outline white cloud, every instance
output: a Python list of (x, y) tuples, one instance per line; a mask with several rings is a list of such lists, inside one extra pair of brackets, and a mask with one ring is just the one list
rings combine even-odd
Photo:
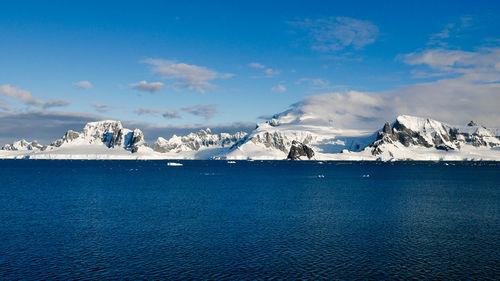
[(262, 64), (258, 62), (251, 62), (253, 63), (249, 63), (248, 66), (254, 68), (261, 69), (265, 68), (265, 65)]
[(146, 81), (141, 81), (138, 83), (128, 85), (133, 89), (141, 91), (151, 92), (152, 93), (157, 92), (162, 89), (162, 87), (165, 85), (161, 82), (153, 82), (149, 83)]
[(207, 120), (211, 118), (217, 113), (218, 109), (217, 110), (217, 105), (213, 104), (208, 104), (210, 105), (198, 105), (187, 107), (183, 107), (182, 110), (187, 112), (196, 116), (204, 117)]
[(233, 74), (225, 73), (221, 73), (201, 66), (191, 65), (183, 63), (173, 63), (175, 62), (159, 59), (147, 59), (142, 61), (142, 62), (153, 66), (153, 72), (160, 74), (162, 78), (177, 81), (170, 86), (177, 88), (186, 88), (193, 91), (197, 91), (201, 93), (205, 93), (208, 90), (215, 88), (216, 86), (207, 81), (218, 79), (223, 79), (233, 77)]
[(492, 48), (480, 48), (475, 51), (452, 50), (440, 48), (424, 50), (425, 51), (415, 52), (401, 56), (404, 62), (410, 65), (427, 67), (430, 71), (425, 70), (418, 72), (422, 76), (437, 76), (454, 75), (467, 80), (479, 82), (495, 82), (500, 80), (500, 70), (499, 66), (500, 58), (500, 47)]
[[(436, 119), (454, 125), (466, 125), (471, 119), (482, 125), (500, 128), (500, 46), (491, 48), (479, 48), (473, 51), (450, 50), (442, 48), (430, 49), (399, 56), (404, 62), (436, 77), (445, 77), (432, 82), (418, 83), (389, 91), (379, 92), (359, 92), (355, 91), (339, 92), (334, 92), (308, 96), (298, 103), (293, 105), (291, 111), (298, 116), (303, 114), (311, 116), (337, 128), (361, 129), (372, 130), (379, 129), (385, 121), (393, 121), (397, 115), (406, 114)], [(301, 79), (295, 83), (312, 83), (313, 79)]]
[(281, 84), (278, 84), (280, 85), (271, 88), (272, 91), (279, 92), (284, 92), (288, 89), (286, 87)]
[(0, 95), (8, 96), (9, 97), (18, 100), (26, 105), (47, 108), (65, 106), (69, 104), (69, 102), (65, 100), (54, 100), (45, 102), (34, 97), (29, 91), (10, 86), (9, 84), (5, 84), (0, 86)]
[(312, 49), (325, 52), (334, 51), (339, 51), (351, 47), (354, 49), (361, 49), (365, 46), (375, 42), (379, 34), (379, 30), (377, 26), (368, 21), (345, 17), (327, 17), (329, 18), (307, 19), (289, 22), (290, 25), (297, 27), (306, 32), (309, 38)]
[(78, 81), (80, 82), (75, 82), (73, 85), (76, 87), (84, 89), (92, 88), (92, 86), (91, 82), (87, 81)]
[(337, 92), (309, 96), (293, 106), (292, 110), (311, 115), (338, 128), (363, 129), (377, 129), (386, 121), (392, 121), (397, 115), (406, 114), (437, 119), (455, 125), (465, 125), (468, 121), (473, 120), (483, 125), (493, 127), (500, 127), (500, 72), (497, 65), (500, 60), (500, 48), (481, 49), (471, 52), (441, 49), (424, 51), (410, 54), (402, 57), (409, 65), (417, 65), (430, 68), (437, 73), (454, 74), (449, 77), (430, 82), (420, 83), (401, 88), (383, 92), (363, 92), (349, 91), (341, 93)]

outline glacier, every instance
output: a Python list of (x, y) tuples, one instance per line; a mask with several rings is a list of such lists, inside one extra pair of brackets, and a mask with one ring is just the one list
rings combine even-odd
[(222, 133), (214, 134), (209, 128), (183, 136), (173, 136), (168, 139), (159, 137), (151, 146), (146, 142), (144, 135), (140, 129), (131, 130), (123, 127), (121, 121), (109, 120), (87, 123), (80, 132), (69, 130), (60, 138), (47, 145), (40, 144), (36, 141), (19, 140), (3, 146), (0, 150), (0, 159), (86, 159), (102, 160), (109, 159), (150, 160), (154, 159), (245, 160), (319, 160), (356, 161), (403, 161), (407, 160), (430, 161), (444, 160), (449, 161), (477, 160), (500, 161), (500, 130), (481, 126), (472, 121), (465, 126), (453, 126), (433, 119), (404, 115), (398, 116), (392, 123), (387, 122), (378, 130), (374, 131), (339, 128), (330, 120), (325, 120), (313, 114), (294, 111), (286, 111), (265, 122), (259, 123), (251, 133), (239, 132), (234, 134)]

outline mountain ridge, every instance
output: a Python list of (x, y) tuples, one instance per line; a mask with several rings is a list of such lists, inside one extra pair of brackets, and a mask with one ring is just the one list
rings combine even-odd
[(454, 126), (428, 118), (400, 115), (391, 123), (387, 122), (376, 132), (335, 128), (331, 123), (308, 116), (291, 116), (291, 112), (287, 111), (257, 125), (255, 130), (248, 134), (244, 132), (213, 134), (209, 128), (183, 136), (173, 136), (168, 139), (160, 137), (151, 145), (147, 143), (141, 130), (124, 128), (119, 120), (106, 120), (87, 123), (80, 132), (69, 130), (60, 138), (47, 145), (42, 145), (35, 141), (20, 140), (3, 146), (0, 150), (0, 158), (47, 159), (213, 159), (246, 160), (254, 159), (265, 160), (376, 160), (390, 161), (397, 160), (491, 160), (500, 161), (500, 130), (486, 128), (471, 121), (465, 126)]

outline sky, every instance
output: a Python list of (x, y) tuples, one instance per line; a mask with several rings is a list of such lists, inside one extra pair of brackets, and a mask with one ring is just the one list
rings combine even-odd
[(48, 140), (59, 137), (67, 129), (80, 130), (85, 122), (103, 119), (120, 119), (127, 125), (139, 127), (152, 136), (179, 134), (202, 127), (212, 127), (220, 131), (250, 130), (270, 116), (291, 108), (305, 109), (327, 115), (332, 112), (339, 125), (377, 129), (381, 120), (392, 120), (399, 114), (412, 114), (458, 124), (474, 119), (488, 126), (500, 127), (500, 2), (496, 1), (52, 1), (1, 1), (0, 22), (0, 141), (6, 142), (21, 138)]

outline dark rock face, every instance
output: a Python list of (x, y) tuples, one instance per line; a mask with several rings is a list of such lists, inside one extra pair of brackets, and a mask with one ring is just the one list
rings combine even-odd
[(70, 142), (73, 140), (78, 138), (79, 137), (79, 133), (72, 130), (68, 130), (61, 138), (51, 143), (53, 144), (50, 145), (57, 147), (61, 146), (62, 144), (66, 142)]
[(392, 130), (391, 126), (389, 122), (386, 122), (384, 125), (382, 132), (385, 134), (392, 134)]
[(121, 129), (115, 128), (114, 131), (103, 135), (102, 141), (107, 144), (108, 147), (113, 147), (120, 144), (120, 139), (118, 138), (122, 137), (123, 131), (123, 129)]
[(135, 130), (134, 130), (130, 139), (130, 141), (127, 146), (127, 148), (131, 150), (134, 153), (138, 151), (140, 146), (150, 147), (149, 146), (146, 142), (145, 143), (143, 132), (137, 129)]
[(478, 124), (477, 124), (473, 121), (472, 120), (466, 125), (470, 127), (478, 126)]
[(287, 151), (285, 140), (284, 141), (283, 137), (277, 132), (272, 133), (267, 132), (255, 136), (250, 140), (254, 143), (262, 143), (267, 147), (275, 148), (280, 150), (286, 153)]
[(292, 145), (288, 154), (287, 159), (288, 160), (299, 160), (301, 156), (307, 156), (309, 160), (310, 159), (314, 156), (314, 151), (308, 146), (302, 143), (295, 140), (292, 140)]

